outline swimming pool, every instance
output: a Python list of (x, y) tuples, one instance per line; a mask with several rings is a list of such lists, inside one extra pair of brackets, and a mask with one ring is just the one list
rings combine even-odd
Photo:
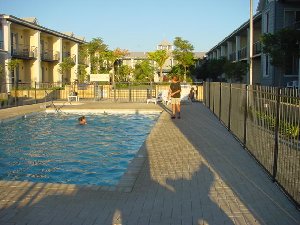
[(11, 121), (1, 124), (0, 131), (0, 180), (9, 180), (71, 184), (90, 185), (113, 186), (117, 184), (119, 180), (126, 170), (129, 163), (134, 157), (146, 138), (157, 119), (160, 114), (92, 114), (86, 115), (88, 125), (79, 125), (78, 120), (79, 114), (71, 114), (39, 113), (39, 114)]

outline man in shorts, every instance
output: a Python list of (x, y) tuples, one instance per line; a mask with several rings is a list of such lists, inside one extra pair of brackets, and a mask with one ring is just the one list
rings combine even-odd
[(174, 119), (176, 118), (176, 111), (178, 114), (177, 118), (180, 119), (180, 102), (181, 88), (179, 80), (177, 76), (173, 76), (172, 80), (172, 84), (171, 82), (169, 90), (169, 95), (171, 98), (172, 110), (172, 114), (171, 118)]

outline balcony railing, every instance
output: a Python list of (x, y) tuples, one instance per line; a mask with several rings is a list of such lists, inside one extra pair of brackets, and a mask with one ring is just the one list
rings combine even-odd
[(245, 47), (241, 49), (238, 51), (238, 60), (246, 59), (247, 57), (247, 47)]
[(12, 57), (16, 58), (25, 59), (32, 59), (37, 57), (37, 48), (34, 46), (20, 44), (18, 45), (12, 45), (11, 47), (11, 51)]
[(0, 49), (3, 50), (4, 48), (4, 42), (2, 41), (0, 41)]
[(258, 41), (254, 43), (253, 46), (253, 54), (256, 55), (261, 53), (262, 49), (261, 43), (262, 42)]
[(46, 50), (42, 52), (41, 55), (41, 59), (44, 61), (48, 61), (50, 62), (55, 61), (59, 61), (59, 53), (58, 51)]
[(76, 55), (74, 54), (72, 54), (72, 56), (70, 52), (63, 52), (62, 57), (63, 59), (69, 57), (72, 59), (75, 64), (76, 62)]
[(70, 52), (63, 52), (62, 55), (63, 60), (65, 58), (70, 57), (71, 53), (70, 55)]

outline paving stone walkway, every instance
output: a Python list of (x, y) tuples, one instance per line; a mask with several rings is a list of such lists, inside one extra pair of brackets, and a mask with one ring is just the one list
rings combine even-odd
[[(141, 149), (139, 153), (143, 159), (130, 191), (110, 190), (94, 187), (82, 187), (74, 185), (45, 184), (35, 183), (0, 181), (0, 225), (19, 225), (23, 224), (34, 225), (106, 225), (116, 224), (121, 225), (209, 225), (237, 224), (244, 225), (260, 224), (279, 225), (300, 225), (300, 213), (295, 207), (269, 178), (263, 170), (211, 113), (206, 107), (199, 103), (195, 103), (182, 106), (182, 119), (170, 120), (169, 109), (163, 112)], [(157, 107), (139, 103), (138, 108), (149, 107)], [(117, 109), (126, 109), (126, 103)]]

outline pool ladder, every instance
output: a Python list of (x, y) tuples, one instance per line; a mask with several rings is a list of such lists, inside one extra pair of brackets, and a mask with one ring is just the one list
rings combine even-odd
[(62, 105), (59, 107), (55, 105), (53, 101), (53, 97), (45, 90), (45, 109), (47, 106), (47, 97), (48, 97), (52, 107), (55, 109), (55, 112), (62, 112), (61, 109), (65, 104), (66, 102)]

